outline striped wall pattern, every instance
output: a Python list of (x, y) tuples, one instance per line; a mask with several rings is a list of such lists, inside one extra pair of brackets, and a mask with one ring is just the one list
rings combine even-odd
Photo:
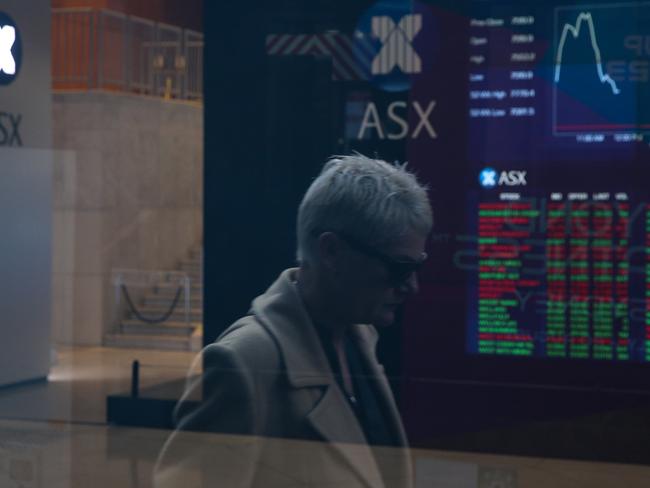
[(353, 42), (349, 36), (334, 31), (318, 34), (269, 34), (266, 38), (266, 53), (271, 56), (306, 55), (332, 57), (332, 79), (339, 81), (348, 81), (369, 80), (371, 75), (370, 70), (371, 61), (376, 56), (376, 50), (368, 43)]
[(422, 61), (411, 45), (413, 39), (422, 28), (422, 16), (418, 14), (410, 14), (402, 17), (397, 26), (392, 18), (387, 16), (377, 16), (372, 18), (372, 33), (381, 41), (383, 45), (379, 53), (372, 61), (372, 74), (388, 74), (397, 66), (405, 73), (417, 73), (422, 71)]

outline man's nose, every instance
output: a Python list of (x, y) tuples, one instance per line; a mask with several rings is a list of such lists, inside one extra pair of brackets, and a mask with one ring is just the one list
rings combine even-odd
[(419, 286), (418, 282), (417, 273), (413, 272), (400, 284), (399, 290), (405, 293), (414, 294), (419, 291)]

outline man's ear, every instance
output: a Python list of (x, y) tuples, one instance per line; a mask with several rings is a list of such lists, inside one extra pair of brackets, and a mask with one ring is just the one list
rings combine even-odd
[(334, 232), (325, 232), (319, 235), (317, 248), (318, 250), (320, 262), (328, 269), (335, 270), (341, 265), (342, 251), (342, 241)]

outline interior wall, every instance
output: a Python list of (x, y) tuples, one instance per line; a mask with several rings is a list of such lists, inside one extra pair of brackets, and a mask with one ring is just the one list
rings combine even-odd
[(0, 148), (0, 221), (3, 227), (0, 242), (0, 276), (2, 292), (0, 296), (0, 330), (3, 338), (0, 344), (0, 386), (47, 377), (50, 364), (50, 324), (51, 296), (50, 271), (52, 264), (51, 247), (52, 237), (51, 186), (52, 172), (50, 151), (24, 148), (18, 149)]
[(0, 89), (0, 220), (2, 227), (0, 238), (0, 350), (0, 386), (44, 378), (48, 375), (50, 363), (51, 237), (52, 215), (51, 188), (52, 169), (51, 165), (50, 74), (50, 45), (49, 0), (2, 0), (0, 9), (14, 29), (16, 42), (9, 49), (16, 63), (16, 71), (12, 78), (5, 71)]
[(132, 95), (87, 92), (83, 93), (54, 93), (53, 98), (54, 147), (58, 150), (54, 168), (54, 214), (53, 327), (55, 343), (100, 345), (104, 335), (115, 325), (114, 292), (111, 282), (111, 271), (117, 268), (149, 270), (172, 270), (202, 238), (203, 130), (203, 111), (200, 105)]

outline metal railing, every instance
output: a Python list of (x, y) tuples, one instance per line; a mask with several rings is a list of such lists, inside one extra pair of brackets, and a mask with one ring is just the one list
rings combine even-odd
[(52, 9), (52, 65), (53, 87), (57, 89), (104, 89), (180, 99), (201, 100), (203, 96), (203, 35), (198, 32), (108, 10), (100, 10), (89, 8)]

